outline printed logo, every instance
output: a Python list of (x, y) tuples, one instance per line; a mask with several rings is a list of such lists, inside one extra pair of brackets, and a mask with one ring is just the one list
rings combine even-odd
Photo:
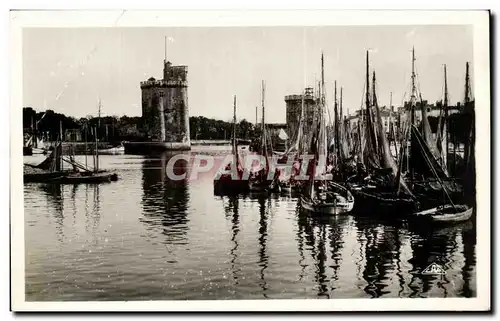
[(421, 274), (426, 275), (443, 275), (446, 273), (444, 269), (439, 265), (435, 263), (432, 263), (421, 272)]

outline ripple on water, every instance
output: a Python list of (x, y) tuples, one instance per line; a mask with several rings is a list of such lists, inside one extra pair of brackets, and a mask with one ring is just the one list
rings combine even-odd
[[(24, 184), (26, 252), (26, 295), (28, 300), (147, 300), (303, 298), (416, 297), (438, 297), (475, 296), (476, 289), (475, 227), (451, 227), (443, 230), (414, 232), (398, 222), (383, 222), (375, 219), (347, 216), (332, 218), (313, 217), (297, 210), (297, 197), (251, 195), (240, 197), (213, 197), (213, 181), (203, 176), (196, 182), (171, 182), (166, 179), (165, 172), (168, 157), (123, 156), (101, 156), (102, 168), (115, 169), (120, 177), (118, 182), (96, 186), (57, 187), (32, 184)], [(423, 277), (418, 273), (433, 261), (447, 267), (446, 280), (436, 280)]]

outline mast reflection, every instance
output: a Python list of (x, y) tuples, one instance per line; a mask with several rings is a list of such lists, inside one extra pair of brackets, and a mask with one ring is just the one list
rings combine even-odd
[(262, 291), (263, 296), (268, 299), (267, 292), (268, 287), (264, 275), (264, 273), (268, 266), (267, 242), (268, 234), (268, 208), (266, 208), (266, 198), (262, 197), (258, 197), (259, 209), (259, 240), (258, 238), (259, 246), (259, 260), (258, 264), (261, 268), (260, 271), (260, 277), (261, 279), (260, 284)]
[(326, 230), (325, 223), (313, 217), (306, 212), (299, 210), (297, 220), (299, 225), (299, 229), (303, 231), (305, 243), (311, 251), (312, 258), (314, 263), (315, 269), (314, 279), (317, 284), (318, 293), (317, 295), (321, 297), (325, 297), (329, 298), (328, 280), (326, 274), (326, 262), (327, 258), (326, 251)]
[(228, 205), (224, 207), (226, 217), (230, 219), (231, 223), (231, 241), (233, 245), (230, 252), (231, 258), (231, 268), (233, 280), (236, 285), (239, 283), (238, 278), (238, 273), (242, 269), (236, 268), (238, 256), (238, 246), (239, 248), (238, 235), (240, 231), (239, 208), (239, 200), (237, 196), (233, 195), (228, 197)]
[[(359, 244), (364, 244), (365, 264), (362, 274), (363, 279), (367, 282), (366, 287), (362, 290), (373, 298), (377, 298), (390, 293), (390, 291), (386, 290), (391, 280), (390, 273), (396, 270), (395, 262), (399, 254), (401, 245), (399, 239), (398, 226), (393, 226), (382, 224), (378, 224), (364, 220), (356, 220), (356, 225), (359, 232), (357, 237)], [(364, 236), (364, 241), (360, 236)]]
[(64, 208), (63, 185), (59, 184), (40, 184), (39, 187), (45, 194), (49, 203), (54, 209), (54, 214), (56, 233), (59, 242), (63, 243), (64, 239)]

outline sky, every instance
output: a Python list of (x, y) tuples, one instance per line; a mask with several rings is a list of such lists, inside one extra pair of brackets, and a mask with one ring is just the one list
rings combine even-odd
[(325, 89), (328, 108), (332, 109), (334, 81), (343, 88), (343, 104), (344, 114), (355, 112), (362, 104), (365, 76), (365, 52), (370, 49), (370, 70), (376, 70), (378, 105), (388, 105), (391, 91), (393, 96), (393, 105), (399, 106), (408, 98), (411, 81), (411, 49), (415, 46), (416, 68), (419, 89), (424, 99), (433, 102), (443, 98), (443, 65), (447, 64), (449, 97), (451, 104), (463, 100), (465, 72), (465, 62), (471, 62), (470, 70), (473, 87), (473, 59), (472, 26), (463, 25), (419, 26), (226, 27), (132, 28), (29, 28), (23, 29), (23, 106), (40, 111), (48, 109), (74, 117), (97, 116), (98, 100), (102, 100), (102, 115), (126, 116), (141, 116), (141, 97), (140, 82), (151, 77), (162, 78), (163, 62), (165, 55), (165, 37), (167, 37), (167, 59), (175, 65), (188, 65), (188, 100), (190, 116), (204, 116), (228, 121), (232, 119), (233, 95), (237, 96), (237, 118), (255, 122), (255, 107), (259, 106), (258, 117), (260, 122), (261, 114), (261, 81), (265, 80), (266, 123), (283, 123), (286, 119), (285, 95), (300, 94), (304, 87), (313, 87), (321, 78), (320, 58), (323, 51), (325, 62)]

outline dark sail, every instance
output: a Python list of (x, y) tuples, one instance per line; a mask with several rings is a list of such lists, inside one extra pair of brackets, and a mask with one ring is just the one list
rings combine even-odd
[(410, 166), (415, 174), (421, 176), (421, 178), (432, 178), (436, 176), (434, 173), (435, 172), (440, 179), (444, 179), (448, 177), (447, 176), (440, 165), (434, 157), (430, 149), (427, 144), (424, 140), (417, 128), (413, 125), (411, 128), (411, 143)]
[(61, 142), (57, 142), (55, 147), (53, 151), (51, 153), (43, 162), (36, 166), (38, 168), (46, 170), (55, 171), (60, 171), (61, 169), (62, 144)]

